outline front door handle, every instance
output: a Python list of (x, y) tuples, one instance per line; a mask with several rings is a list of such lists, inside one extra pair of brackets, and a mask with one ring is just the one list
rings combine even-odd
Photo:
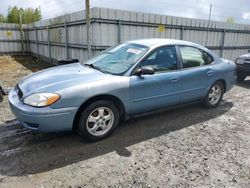
[(174, 83), (179, 81), (179, 78), (177, 77), (173, 78), (171, 78), (170, 81), (170, 83)]
[(209, 76), (212, 76), (213, 75), (213, 71), (209, 70), (211, 71), (207, 71), (207, 75)]

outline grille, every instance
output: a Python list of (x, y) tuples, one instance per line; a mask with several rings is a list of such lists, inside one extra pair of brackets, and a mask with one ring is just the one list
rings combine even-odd
[(245, 63), (250, 64), (250, 59), (246, 59), (245, 62)]
[(18, 97), (21, 99), (23, 97), (23, 93), (19, 87), (18, 85), (16, 86)]
[(250, 67), (250, 59), (246, 59), (248, 60), (245, 60), (244, 66), (246, 67)]

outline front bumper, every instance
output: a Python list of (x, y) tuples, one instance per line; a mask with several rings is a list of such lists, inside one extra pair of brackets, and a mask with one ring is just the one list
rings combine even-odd
[(241, 72), (242, 74), (242, 72), (247, 75), (250, 76), (250, 63), (246, 64), (246, 63), (241, 65), (237, 64), (236, 69), (237, 72)]
[(39, 108), (35, 108), (24, 104), (20, 101), (16, 91), (16, 89), (12, 89), (9, 94), (8, 97), (10, 105), (10, 107), (13, 113), (17, 118), (23, 126), (35, 132), (56, 132), (63, 131), (72, 130), (73, 123), (75, 115), (77, 111), (77, 107), (62, 108), (58, 109), (54, 109), (50, 107)]

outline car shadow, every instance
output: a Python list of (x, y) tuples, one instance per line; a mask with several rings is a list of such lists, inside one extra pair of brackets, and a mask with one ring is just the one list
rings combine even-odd
[(249, 89), (250, 89), (250, 80), (248, 79), (249, 80), (240, 81), (242, 82), (237, 82), (237, 85), (244, 88)]
[(221, 105), (214, 109), (204, 109), (200, 104), (196, 104), (171, 110), (163, 111), (159, 113), (130, 120), (122, 123), (110, 137), (102, 141), (94, 143), (88, 143), (75, 134), (71, 133), (41, 134), (34, 135), (28, 130), (21, 127), (17, 121), (8, 122), (4, 124), (0, 125), (0, 171), (1, 175), (10, 176), (19, 176), (40, 173), (66, 166), (75, 163), (97, 157), (115, 151), (119, 156), (128, 157), (134, 154), (126, 149), (126, 147), (154, 138), (169, 134), (171, 132), (186, 128), (190, 126), (197, 125), (222, 115), (232, 109), (233, 103), (225, 101), (222, 101)]

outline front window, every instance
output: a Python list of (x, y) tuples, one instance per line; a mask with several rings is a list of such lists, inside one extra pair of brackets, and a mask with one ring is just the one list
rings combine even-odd
[(149, 66), (153, 68), (156, 73), (159, 72), (164, 72), (174, 70), (178, 69), (177, 68), (177, 58), (176, 51), (174, 46), (166, 46), (156, 49), (142, 64), (142, 66)]
[(145, 46), (137, 44), (129, 43), (124, 43), (108, 49), (103, 52), (99, 55), (91, 59), (87, 62), (87, 64), (91, 64), (95, 67), (104, 72), (115, 74), (119, 75), (124, 73), (130, 69), (148, 50), (149, 48)]

